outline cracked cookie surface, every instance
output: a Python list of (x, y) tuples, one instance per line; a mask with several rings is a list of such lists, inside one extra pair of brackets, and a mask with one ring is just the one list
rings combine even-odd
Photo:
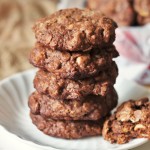
[(37, 41), (49, 47), (54, 50), (69, 51), (86, 51), (90, 50), (94, 48), (98, 48), (107, 47), (113, 43), (115, 39), (115, 29), (117, 28), (117, 24), (111, 19), (103, 15), (102, 16), (102, 12), (85, 9), (71, 8), (73, 9), (68, 9), (60, 10), (49, 16), (41, 19), (36, 22), (33, 28)]
[(78, 80), (64, 79), (59, 76), (58, 76), (55, 74), (41, 70), (38, 71), (34, 79), (34, 86), (39, 93), (47, 95), (55, 99), (63, 99), (68, 100), (70, 99), (83, 100), (85, 96), (91, 95), (91, 94), (95, 95), (99, 95), (104, 96), (106, 95), (109, 89), (115, 82), (116, 78), (118, 74), (118, 70), (116, 70), (116, 65), (114, 64), (108, 70), (100, 72), (97, 76), (91, 78), (87, 78), (82, 80)]
[(97, 49), (87, 52), (68, 52), (64, 51), (60, 52), (61, 51), (52, 50), (49, 48), (40, 44), (41, 43), (36, 43), (35, 47), (31, 50), (29, 61), (30, 59), (30, 63), (39, 68), (47, 71), (52, 72), (62, 77), (62, 78), (79, 79), (85, 78), (87, 77), (91, 77), (97, 74), (101, 71), (108, 67), (109, 67), (112, 62), (112, 58), (114, 58), (118, 56), (119, 55), (115, 47), (113, 46), (101, 50)]
[(150, 139), (150, 103), (148, 99), (149, 98), (141, 98), (143, 99), (135, 100), (137, 101), (131, 100), (125, 102), (117, 108), (116, 112), (108, 119), (105, 121), (103, 129), (103, 136), (104, 138), (112, 143), (116, 143), (121, 144), (129, 142), (131, 139), (138, 138), (146, 138)]
[(33, 124), (35, 124), (39, 130), (40, 130), (46, 134), (51, 136), (68, 139), (77, 139), (85, 137), (97, 136), (101, 135), (102, 131), (102, 125), (104, 121), (104, 119), (102, 119), (98, 121), (67, 121), (53, 120), (51, 119), (47, 120), (41, 116), (39, 115), (35, 115), (31, 113), (30, 114)]
[(31, 111), (33, 114), (37, 114), (41, 115), (46, 118), (49, 118), (57, 120), (98, 120), (109, 114), (112, 109), (117, 106), (118, 97), (116, 92), (114, 88), (112, 86), (112, 88), (109, 92), (106, 97), (96, 96), (93, 95), (87, 96), (83, 102), (82, 101), (74, 100), (59, 100), (53, 99), (45, 95), (42, 95), (36, 92), (32, 93), (32, 94), (29, 99), (29, 104), (28, 102)]

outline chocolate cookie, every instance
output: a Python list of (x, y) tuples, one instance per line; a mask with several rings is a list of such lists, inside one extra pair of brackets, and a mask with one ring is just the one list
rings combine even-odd
[(115, 20), (119, 26), (126, 26), (133, 25), (135, 23), (135, 19), (136, 17), (135, 12), (133, 8), (133, 0), (88, 0), (87, 3), (87, 7), (94, 10), (99, 10), (109, 17)]
[(84, 99), (85, 96), (90, 95), (92, 94), (97, 95), (105, 96), (110, 87), (115, 83), (116, 78), (118, 74), (118, 72), (117, 70), (113, 71), (115, 68), (112, 66), (113, 67), (108, 69), (110, 70), (106, 71), (100, 72), (98, 76), (81, 80), (78, 80), (64, 79), (52, 73), (47, 72), (42, 70), (39, 70), (36, 75), (34, 81), (34, 86), (39, 93), (48, 95), (53, 98), (56, 99), (73, 99), (80, 100)]
[(82, 101), (74, 100), (55, 100), (45, 95), (42, 95), (36, 92), (32, 93), (32, 94), (29, 99), (29, 106), (33, 114), (37, 114), (41, 115), (46, 118), (50, 118), (56, 120), (98, 120), (105, 116), (109, 114), (112, 109), (117, 105), (117, 101), (118, 99), (116, 91), (112, 88), (106, 97), (96, 96), (93, 95), (87, 96), (83, 102)]
[(87, 9), (83, 9), (73, 8), (72, 9), (68, 9), (60, 10), (49, 16), (41, 19), (36, 22), (33, 28), (37, 41), (44, 44), (45, 45), (51, 47), (49, 48), (53, 50), (70, 51), (86, 51), (90, 50), (94, 48), (98, 48), (107, 47), (113, 43), (115, 39), (115, 29), (117, 28), (117, 24), (114, 21), (107, 17), (103, 15), (98, 11), (92, 11)]
[(148, 0), (134, 0), (134, 6), (135, 10), (137, 13), (137, 20), (138, 24), (143, 25), (149, 23), (150, 23), (150, 1)]
[(42, 44), (37, 43), (35, 47), (31, 52), (30, 55), (30, 62), (35, 66), (48, 71), (56, 74), (63, 78), (78, 79), (80, 79), (93, 76), (97, 74), (100, 70), (104, 70), (108, 65), (109, 67), (112, 61), (112, 58), (116, 57), (119, 55), (114, 46), (109, 47), (111, 48), (106, 48), (102, 50), (96, 49), (89, 52), (75, 52), (77, 53), (71, 52), (64, 52), (66, 51), (60, 52), (61, 51), (51, 50), (50, 48), (40, 45)]
[(39, 115), (35, 115), (31, 113), (30, 115), (33, 123), (34, 124), (38, 127), (37, 128), (46, 134), (51, 136), (68, 139), (77, 139), (85, 137), (96, 136), (101, 135), (102, 131), (102, 126), (104, 118), (98, 121), (58, 121), (50, 119), (48, 120), (44, 119), (43, 117)]
[(131, 139), (136, 138), (149, 138), (150, 140), (150, 103), (147, 97), (142, 99), (136, 101), (132, 100), (130, 100), (128, 101), (123, 103), (111, 117), (104, 123), (103, 132), (104, 139), (105, 139), (111, 142), (112, 143), (116, 143), (121, 144), (129, 142)]

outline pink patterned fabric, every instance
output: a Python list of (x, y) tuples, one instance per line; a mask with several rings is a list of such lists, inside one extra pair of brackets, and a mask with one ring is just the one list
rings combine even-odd
[(120, 28), (116, 30), (116, 38), (115, 45), (120, 54), (120, 58), (116, 59), (117, 62), (120, 70), (120, 74), (129, 79), (135, 80), (140, 83), (143, 84), (150, 84), (150, 24), (147, 25), (142, 27), (128, 27)]

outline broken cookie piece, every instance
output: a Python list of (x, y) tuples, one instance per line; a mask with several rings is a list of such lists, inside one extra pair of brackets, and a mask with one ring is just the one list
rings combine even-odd
[(105, 140), (110, 141), (108, 142), (122, 144), (129, 142), (131, 139), (138, 138), (146, 138), (150, 139), (150, 102), (148, 98), (141, 98), (143, 99), (135, 100), (130, 100), (122, 104), (117, 108), (116, 112), (105, 121), (102, 133)]

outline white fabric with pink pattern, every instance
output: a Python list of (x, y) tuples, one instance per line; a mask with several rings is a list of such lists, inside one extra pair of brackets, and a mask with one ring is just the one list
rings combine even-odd
[(116, 38), (115, 45), (120, 54), (120, 58), (117, 58), (116, 61), (119, 67), (119, 69), (120, 75), (125, 77), (129, 79), (135, 80), (140, 83), (143, 84), (150, 84), (150, 24), (149, 24), (142, 27), (128, 27), (118, 28), (116, 31)]

